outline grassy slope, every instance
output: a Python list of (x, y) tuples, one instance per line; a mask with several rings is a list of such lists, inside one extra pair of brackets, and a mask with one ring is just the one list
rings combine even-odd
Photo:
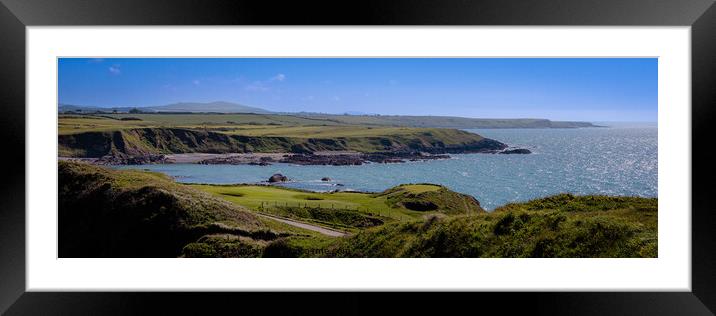
[[(357, 233), (368, 227), (385, 223), (409, 223), (422, 222), (427, 214), (463, 214), (467, 211), (471, 214), (485, 213), (478, 202), (472, 197), (453, 192), (439, 185), (427, 184), (411, 184), (401, 185), (376, 194), (349, 192), (317, 193), (272, 186), (240, 185), (197, 185), (191, 187), (212, 193), (226, 200), (256, 211), (280, 216)], [(270, 257), (314, 257), (333, 256), (330, 251), (337, 241), (333, 238), (314, 235), (312, 236), (293, 236), (273, 241), (266, 246), (263, 256)], [(431, 211), (417, 211), (406, 208), (404, 201), (419, 201), (423, 199), (427, 202), (438, 204), (438, 209)]]
[[(400, 150), (446, 151), (468, 149), (480, 145), (483, 138), (479, 135), (454, 129), (385, 127), (333, 125), (305, 125), (315, 121), (286, 116), (289, 126), (267, 125), (266, 121), (258, 125), (242, 125), (234, 121), (215, 122), (219, 125), (201, 125), (201, 121), (208, 119), (232, 119), (230, 115), (152, 115), (139, 115), (141, 120), (121, 120), (104, 117), (61, 116), (59, 122), (59, 155), (69, 157), (97, 157), (118, 152), (134, 155), (203, 152), (208, 153), (252, 152), (287, 152), (308, 150), (313, 151), (345, 151), (374, 152)], [(262, 115), (248, 115), (257, 120)], [(235, 115), (239, 118), (247, 115)]]
[(484, 212), (475, 199), (468, 196), (453, 192), (442, 186), (425, 184), (409, 184), (396, 187), (377, 194), (349, 192), (318, 193), (272, 186), (240, 185), (191, 185), (195, 188), (212, 193), (226, 200), (250, 209), (269, 211), (277, 207), (312, 208), (319, 208), (341, 210), (350, 210), (371, 216), (375, 216), (393, 220), (407, 221), (417, 219), (423, 216), (425, 212), (418, 209), (410, 209), (408, 201), (417, 201), (422, 199), (436, 205), (434, 212), (454, 214), (467, 212), (472, 213)]
[[(59, 162), (59, 257), (287, 257), (600, 257), (657, 257), (657, 200), (631, 197), (575, 196), (564, 194), (522, 203), (508, 204), (490, 213), (478, 210), (479, 204), (472, 205), (475, 211), (465, 215), (460, 210), (459, 199), (471, 200), (438, 186), (423, 184), (399, 186), (378, 194), (342, 193), (311, 193), (273, 187), (241, 186), (190, 186), (178, 184), (161, 174), (138, 171), (116, 171), (80, 163)], [(354, 229), (355, 236), (336, 239), (256, 216), (253, 211), (263, 198), (308, 203), (325, 201), (390, 209), (384, 225), (366, 229)], [(305, 208), (283, 210), (287, 216), (336, 224), (345, 221), (360, 228), (352, 215), (365, 214), (360, 211), (348, 214), (327, 211), (317, 217)], [(405, 209), (405, 202), (419, 198), (439, 204), (442, 211), (417, 212)], [(196, 188), (210, 191), (213, 195), (201, 191)]]
[(394, 208), (404, 208), (416, 211), (436, 211), (447, 214), (474, 214), (486, 212), (480, 206), (479, 202), (474, 197), (454, 192), (442, 186), (427, 184), (420, 184), (416, 185), (402, 185), (386, 190), (375, 197), (384, 197), (388, 205)]
[[(329, 256), (364, 257), (657, 257), (657, 199), (593, 196), (574, 196), (565, 194), (518, 204), (510, 204), (491, 213), (468, 216), (435, 217), (419, 222), (389, 224), (362, 232), (353, 237), (340, 241), (322, 255)], [(301, 252), (293, 248), (301, 245), (283, 241), (283, 245), (295, 252)]]
[[(116, 171), (81, 163), (59, 162), (59, 257), (173, 257), (185, 254), (183, 247), (201, 238), (210, 239), (216, 236), (226, 237), (237, 249), (247, 247), (262, 247), (269, 241), (285, 235), (295, 234), (296, 230), (286, 231), (279, 226), (268, 225), (246, 209), (186, 186), (178, 184), (161, 174), (137, 171)], [(225, 251), (238, 254), (241, 252), (226, 248)]]

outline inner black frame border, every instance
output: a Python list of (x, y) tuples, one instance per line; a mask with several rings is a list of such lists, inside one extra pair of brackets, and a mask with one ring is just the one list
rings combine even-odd
[[(716, 186), (707, 181), (713, 179), (716, 168), (709, 158), (710, 126), (716, 104), (716, 7), (713, 0), (540, 0), (491, 0), (481, 1), (453, 0), (339, 1), (311, 0), (278, 2), (274, 1), (110, 0), (0, 0), (0, 88), (3, 112), (0, 119), (6, 163), (0, 193), (0, 312), (16, 315), (63, 314), (207, 313), (225, 308), (244, 313), (298, 313), (302, 312), (340, 314), (380, 311), (436, 310), (445, 313), (471, 307), (477, 312), (497, 307), (506, 312), (565, 314), (684, 314), (712, 315), (716, 309), (716, 222), (712, 197), (716, 195)], [(469, 293), (418, 293), (377, 295), (380, 293), (224, 293), (36, 292), (26, 292), (25, 247), (25, 135), (26, 131), (25, 86), (26, 26), (59, 26), (86, 25), (388, 25), (515, 25), (624, 26), (691, 26), (692, 142), (692, 292), (597, 292)]]

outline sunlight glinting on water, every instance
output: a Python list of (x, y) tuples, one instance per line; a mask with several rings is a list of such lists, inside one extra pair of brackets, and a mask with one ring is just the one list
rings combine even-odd
[[(292, 179), (285, 186), (318, 191), (343, 190), (381, 191), (399, 184), (428, 182), (444, 185), (455, 191), (472, 195), (488, 210), (512, 202), (522, 201), (564, 192), (579, 194), (595, 194), (657, 197), (657, 127), (584, 128), (578, 129), (507, 129), (467, 130), (506, 143), (511, 146), (530, 149), (533, 153), (528, 155), (470, 154), (453, 155), (453, 159), (395, 164), (368, 164), (360, 166), (302, 166), (282, 164), (267, 166), (178, 164), (131, 166), (118, 166), (117, 168), (142, 168), (166, 173), (181, 182), (202, 183), (253, 183), (265, 181), (274, 173), (281, 173)], [(319, 180), (323, 177), (334, 179), (327, 183)]]

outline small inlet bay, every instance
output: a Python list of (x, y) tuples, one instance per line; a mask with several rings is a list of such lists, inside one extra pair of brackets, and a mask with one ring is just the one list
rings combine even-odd
[[(336, 190), (378, 192), (403, 183), (431, 183), (444, 185), (454, 191), (475, 196), (486, 210), (490, 210), (510, 202), (519, 202), (561, 193), (649, 197), (657, 197), (657, 140), (658, 130), (656, 125), (632, 124), (614, 124), (604, 123), (610, 127), (565, 129), (471, 129), (465, 130), (521, 148), (527, 148), (533, 152), (528, 155), (453, 154), (450, 159), (445, 159), (391, 164), (371, 163), (357, 166), (301, 165), (278, 163), (266, 166), (246, 165), (161, 164), (112, 166), (118, 169), (145, 169), (164, 173), (183, 183), (231, 184), (240, 183), (262, 183), (275, 173), (286, 175), (291, 180), (279, 185), (321, 192)], [(325, 176), (331, 181), (321, 181)]]
[[(106, 59), (60, 58), (58, 88), (58, 257), (301, 258), (658, 258), (659, 223), (658, 58), (168, 58)], [(157, 90), (167, 84), (178, 89)]]

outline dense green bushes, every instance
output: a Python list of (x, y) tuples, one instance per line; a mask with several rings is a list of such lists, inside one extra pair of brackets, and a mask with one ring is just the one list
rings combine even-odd
[(490, 214), (482, 214), (471, 216), (431, 217), (425, 221), (389, 224), (361, 232), (338, 243), (332, 253), (337, 256), (357, 257), (657, 257), (657, 200), (644, 198), (558, 195), (525, 203), (507, 205)]

